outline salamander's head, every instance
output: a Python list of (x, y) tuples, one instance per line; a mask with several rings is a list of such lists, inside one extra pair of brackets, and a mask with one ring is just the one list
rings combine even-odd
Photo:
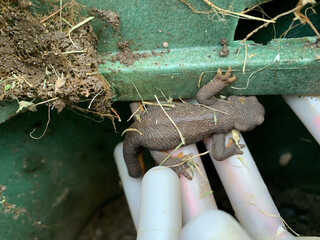
[(264, 119), (265, 111), (263, 106), (258, 102), (257, 98), (252, 96), (248, 97), (239, 97), (233, 96), (231, 101), (234, 109), (233, 115), (234, 113), (234, 129), (235, 129), (242, 132), (251, 130), (257, 126), (263, 123)]

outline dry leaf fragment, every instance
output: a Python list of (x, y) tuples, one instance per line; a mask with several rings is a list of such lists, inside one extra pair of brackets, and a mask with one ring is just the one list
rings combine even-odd
[(240, 150), (241, 148), (239, 144), (240, 138), (239, 132), (236, 130), (232, 130), (232, 136), (235, 142), (235, 143)]
[(61, 77), (58, 77), (58, 78), (55, 83), (55, 92), (58, 92), (61, 87), (65, 85), (66, 81), (66, 79), (63, 74), (62, 72)]
[(15, 112), (18, 113), (24, 109), (22, 108), (28, 108), (33, 105), (34, 105), (34, 103), (26, 101), (22, 101), (18, 102), (19, 106), (18, 110)]

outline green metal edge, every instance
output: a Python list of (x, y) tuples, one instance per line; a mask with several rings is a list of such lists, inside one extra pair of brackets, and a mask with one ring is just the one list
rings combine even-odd
[(16, 102), (8, 102), (0, 101), (0, 124), (15, 116), (17, 114), (16, 112), (18, 109), (18, 103)]
[[(133, 65), (127, 66), (116, 62), (106, 61), (105, 64), (100, 66), (100, 71), (115, 90), (115, 100), (122, 101), (141, 100), (138, 91), (143, 99), (154, 99), (154, 95), (161, 95), (160, 90), (168, 97), (177, 98), (179, 97), (186, 98), (194, 97), (198, 89), (198, 83), (200, 75), (203, 71), (201, 86), (211, 80), (215, 74), (217, 67), (225, 70), (230, 66), (237, 77), (237, 81), (223, 91), (223, 94), (234, 95), (299, 94), (320, 94), (320, 62), (316, 60), (320, 57), (320, 48), (317, 48), (312, 45), (317, 39), (313, 37), (304, 37), (306, 38), (286, 39), (277, 39), (272, 41), (266, 45), (256, 44), (253, 42), (247, 42), (247, 55), (245, 44), (240, 41), (236, 41), (229, 47), (230, 53), (227, 57), (223, 58), (219, 56), (220, 46), (210, 47), (200, 47), (171, 49), (162, 55), (148, 58), (142, 58)], [(244, 88), (240, 90), (232, 87)], [(246, 60), (245, 71), (243, 69)], [(245, 88), (249, 80), (249, 86)]]

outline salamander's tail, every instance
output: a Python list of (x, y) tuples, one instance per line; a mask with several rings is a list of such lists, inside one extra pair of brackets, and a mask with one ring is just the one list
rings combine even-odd
[(129, 176), (134, 177), (134, 178), (141, 177), (145, 171), (144, 163), (142, 158), (142, 154), (144, 149), (136, 138), (138, 134), (131, 132), (127, 132), (126, 135), (124, 142), (123, 149), (124, 159), (126, 163), (128, 171)]

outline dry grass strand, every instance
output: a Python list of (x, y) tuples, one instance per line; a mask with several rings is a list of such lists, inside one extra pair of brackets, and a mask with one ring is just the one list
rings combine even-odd
[(127, 131), (137, 132), (141, 135), (143, 135), (142, 132), (141, 133), (138, 129), (132, 128), (128, 128), (124, 130), (121, 135), (122, 136), (127, 132), (129, 132)]
[(201, 86), (202, 77), (204, 73), (203, 71), (200, 75), (198, 82), (198, 88), (202, 87)]
[(229, 15), (229, 16), (241, 18), (246, 19), (262, 21), (268, 23), (273, 23), (273, 21), (271, 20), (261, 18), (252, 16), (247, 14), (236, 12), (235, 12), (221, 8), (213, 4), (211, 1), (207, 0), (203, 0), (206, 4), (212, 8), (212, 10), (205, 12), (196, 10), (192, 7), (190, 3), (189, 3), (185, 0), (180, 0), (180, 1), (188, 6), (192, 11), (192, 12), (200, 14), (207, 14), (214, 13), (222, 15)]
[(161, 108), (165, 114), (174, 126), (176, 129), (180, 137), (182, 144), (185, 145), (185, 139), (182, 134), (180, 130), (176, 124), (168, 114), (163, 107), (158, 99), (156, 95), (154, 95), (155, 98)]
[(50, 108), (50, 104), (48, 104), (48, 120), (46, 124), (46, 126), (43, 132), (39, 137), (35, 137), (32, 135), (36, 129), (34, 128), (30, 134), (29, 134), (32, 139), (38, 140), (42, 138), (45, 134), (46, 133), (51, 119)]
[(256, 204), (252, 203), (249, 204), (252, 205), (257, 208), (260, 212), (268, 216), (277, 218), (281, 219), (281, 222), (285, 224), (286, 227), (297, 236), (300, 237), (300, 234), (296, 233), (286, 222), (280, 215), (276, 215), (268, 213), (260, 209)]
[(256, 73), (261, 71), (269, 67), (269, 66), (270, 65), (266, 66), (255, 71), (250, 74), (247, 80), (246, 87), (241, 88), (235, 87), (233, 87), (231, 86), (232, 89), (240, 90), (244, 90), (248, 88), (249, 86), (250, 80), (252, 76)]

